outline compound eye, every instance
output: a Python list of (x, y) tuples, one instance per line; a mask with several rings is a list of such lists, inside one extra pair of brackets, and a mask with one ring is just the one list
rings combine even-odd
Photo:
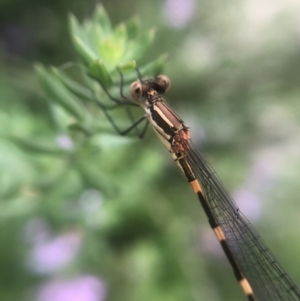
[(142, 85), (140, 81), (136, 81), (132, 83), (130, 87), (130, 93), (132, 98), (135, 99), (139, 99), (142, 95)]
[(163, 75), (158, 75), (156, 78), (156, 82), (158, 86), (159, 90), (158, 92), (160, 93), (164, 93), (165, 92), (169, 89), (171, 84), (170, 80), (167, 76)]

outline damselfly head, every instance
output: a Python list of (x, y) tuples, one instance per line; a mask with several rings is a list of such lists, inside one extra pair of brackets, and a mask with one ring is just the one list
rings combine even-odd
[(130, 94), (133, 99), (136, 100), (140, 99), (143, 93), (143, 89), (142, 82), (140, 80), (136, 80), (138, 81), (133, 82), (130, 87)]
[(169, 89), (170, 85), (170, 81), (168, 77), (164, 75), (158, 75), (158, 76), (154, 78), (150, 78), (143, 80), (138, 80), (132, 83), (130, 87), (130, 93), (132, 98), (136, 100), (140, 99), (141, 97), (145, 97), (150, 91), (154, 91), (159, 94), (163, 94), (164, 93)]
[(159, 75), (155, 77), (153, 85), (153, 89), (157, 91), (157, 93), (162, 94), (163, 94), (167, 91), (168, 91), (171, 85), (171, 81), (170, 80), (167, 76), (163, 75)]
[(167, 76), (163, 75), (158, 75), (155, 79), (155, 83), (154, 88), (159, 94), (163, 94), (164, 93), (169, 89), (171, 84), (170, 80)]

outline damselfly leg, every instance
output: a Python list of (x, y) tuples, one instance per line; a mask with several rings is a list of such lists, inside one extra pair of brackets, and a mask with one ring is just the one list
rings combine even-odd
[[(120, 78), (120, 87), (119, 89), (120, 99), (113, 96), (111, 94), (105, 86), (99, 81), (98, 82), (106, 95), (111, 101), (115, 102), (115, 105), (111, 106), (104, 105), (99, 99), (95, 98), (95, 101), (99, 107), (100, 107), (108, 121), (110, 122), (116, 132), (120, 135), (127, 135), (133, 130), (135, 131), (135, 135), (141, 139), (143, 138), (147, 130), (149, 123), (148, 118), (144, 115), (135, 121), (135, 119), (131, 109), (133, 107), (141, 107), (131, 99), (125, 96), (124, 91), (124, 78), (122, 73), (118, 67), (117, 68)], [(129, 127), (124, 130), (121, 130), (112, 117), (108, 111), (113, 109), (117, 109), (122, 107), (125, 111), (131, 124)], [(142, 129), (139, 129), (138, 125), (144, 121), (146, 122)], [(139, 77), (142, 75), (137, 71)]]

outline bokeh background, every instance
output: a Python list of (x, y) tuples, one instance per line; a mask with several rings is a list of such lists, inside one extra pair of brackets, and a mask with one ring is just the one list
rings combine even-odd
[[(164, 148), (150, 130), (144, 140), (125, 138), (103, 131), (94, 139), (93, 146), (85, 147), (85, 141), (74, 141), (64, 126), (59, 127), (52, 119), (51, 110), (43, 95), (32, 67), (34, 61), (56, 66), (75, 60), (68, 31), (67, 16), (70, 11), (80, 20), (88, 18), (95, 8), (96, 1), (41, 1), (0, 0), (0, 299), (5, 301), (26, 300), (46, 301), (163, 300), (243, 300), (244, 297), (193, 193)], [(258, 230), (273, 252), (295, 281), (300, 284), (299, 194), (300, 158), (300, 2), (295, 0), (268, 0), (224, 1), (194, 0), (134, 1), (101, 1), (115, 25), (137, 14), (145, 29), (156, 27), (155, 43), (148, 55), (150, 60), (163, 53), (170, 54), (164, 71), (172, 79), (172, 87), (166, 96), (168, 102), (190, 126), (194, 142), (214, 168), (241, 209)], [(10, 137), (21, 137), (31, 141), (30, 145), (17, 143)], [(69, 151), (69, 155), (61, 155), (59, 149)]]

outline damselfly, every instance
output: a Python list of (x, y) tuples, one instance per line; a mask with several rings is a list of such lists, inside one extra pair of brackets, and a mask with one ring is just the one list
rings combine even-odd
[[(146, 114), (134, 123), (126, 130), (121, 133), (104, 106), (100, 104), (106, 116), (120, 134), (126, 134), (136, 127), (141, 121), (146, 120), (146, 125), (139, 135), (143, 136), (150, 122), (158, 137), (166, 147), (186, 178), (200, 202), (211, 226), (233, 270), (235, 277), (240, 284), (248, 300), (273, 301), (281, 301), (286, 300), (293, 301), (300, 300), (300, 290), (284, 270), (262, 240), (253, 227), (241, 212), (225, 189), (214, 171), (200, 154), (196, 151), (191, 142), (189, 128), (182, 119), (167, 106), (161, 95), (168, 90), (171, 81), (165, 76), (161, 75), (154, 78), (145, 79), (138, 73), (139, 79), (130, 86), (131, 99), (123, 96), (123, 78), (121, 74), (121, 91), (122, 101), (112, 97), (107, 90), (103, 87), (108, 96), (118, 104), (137, 106), (143, 108)], [(132, 117), (128, 111), (130, 118)]]

